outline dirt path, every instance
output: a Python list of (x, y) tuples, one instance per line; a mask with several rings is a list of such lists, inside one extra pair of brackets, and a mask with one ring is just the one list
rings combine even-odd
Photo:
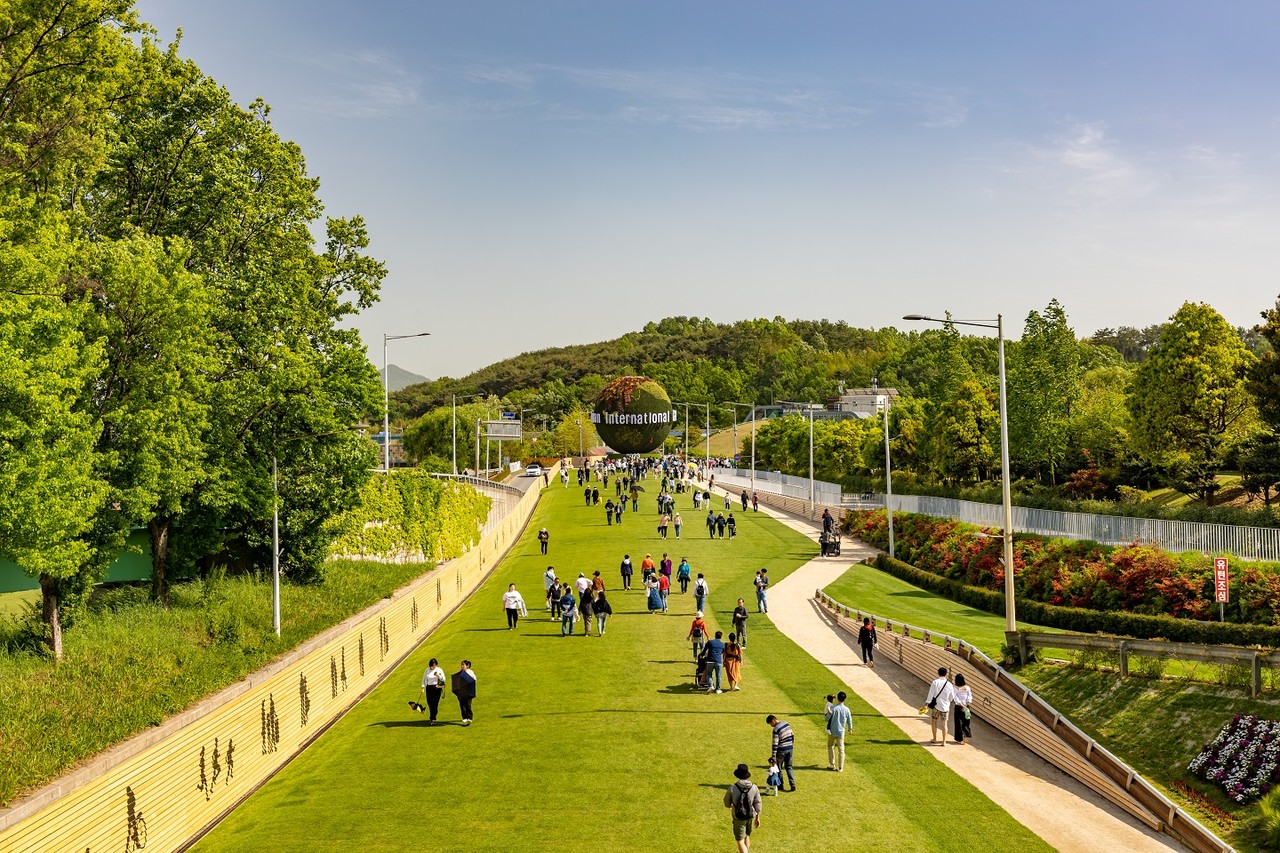
[[(816, 558), (771, 587), (768, 596), (769, 617), (780, 630), (818, 660), (855, 693), (900, 727), (904, 734), (933, 752), (936, 758), (967, 779), (1022, 824), (1061, 851), (1163, 851), (1184, 849), (1174, 839), (1153, 831), (1004, 734), (977, 719), (973, 720), (974, 738), (969, 745), (930, 746), (930, 721), (916, 712), (924, 700), (927, 685), (890, 661), (878, 661), (875, 670), (863, 666), (854, 638), (834, 624), (833, 620), (813, 601), (814, 591), (829, 585), (857, 561), (876, 552), (868, 545), (846, 539), (841, 558)], [(816, 541), (817, 527), (810, 522), (762, 507), (763, 511)], [(849, 751), (856, 761), (856, 736)]]

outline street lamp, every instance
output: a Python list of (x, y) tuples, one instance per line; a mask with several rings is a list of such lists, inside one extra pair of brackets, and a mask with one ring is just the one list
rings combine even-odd
[(964, 325), (997, 330), (998, 340), (999, 393), (1000, 418), (1003, 520), (1006, 614), (1006, 632), (1012, 633), (1017, 631), (1016, 623), (1011, 498), (1007, 404), (1007, 389), (1002, 314), (998, 314), (994, 321), (970, 321), (934, 318), (917, 314), (904, 315), (903, 320), (935, 322), (950, 325)]
[(688, 436), (689, 416), (688, 409), (691, 405), (705, 407), (706, 415), (704, 432), (705, 444), (705, 450), (704, 473), (709, 472), (709, 452), (710, 422), (709, 418), (711, 406), (711, 403), (683, 402), (676, 402), (675, 405), (684, 405), (686, 410), (685, 447), (685, 460), (687, 465), (688, 459)]
[(387, 345), (389, 341), (428, 336), (430, 332), (423, 332), (407, 335), (383, 335), (384, 341), (384, 424), (383, 440), (384, 448), (384, 472), (389, 474), (390, 466), (389, 402), (389, 371), (387, 353)]
[(809, 470), (810, 488), (809, 493), (810, 515), (812, 516), (816, 506), (815, 491), (814, 448), (814, 419), (813, 412), (818, 403), (800, 403), (789, 401), (778, 401), (788, 405), (799, 406), (804, 405), (809, 412)]
[(579, 449), (580, 463), (585, 469), (585, 461), (583, 441), (583, 435), (582, 422), (579, 417), (576, 421), (579, 434)]
[(871, 386), (875, 400), (875, 405), (883, 412), (883, 426), (885, 453), (885, 504), (888, 526), (889, 548), (889, 554), (891, 558), (895, 558), (895, 542), (892, 497), (889, 417), (890, 397), (886, 394), (883, 398), (883, 403), (878, 393), (878, 379), (873, 377)]
[[(458, 475), (457, 460), (457, 434), (456, 403), (459, 398), (455, 393), (452, 396), (452, 469), (454, 477)], [(483, 395), (482, 392), (468, 395), (464, 395), (461, 399), (468, 399)]]
[(733, 411), (735, 415), (734, 434), (734, 442), (735, 458), (737, 455), (737, 430), (736, 407), (749, 407), (751, 412), (752, 434), (751, 477), (751, 489), (754, 494), (755, 490), (755, 469), (756, 465), (755, 452), (755, 415), (756, 407), (755, 403), (742, 403), (729, 401), (726, 405), (735, 407)]

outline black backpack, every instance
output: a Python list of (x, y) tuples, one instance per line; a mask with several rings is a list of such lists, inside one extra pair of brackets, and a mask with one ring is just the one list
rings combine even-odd
[(738, 794), (736, 798), (733, 798), (733, 817), (738, 820), (749, 820), (753, 818), (754, 814), (751, 805), (751, 791), (754, 785), (744, 789), (740, 786), (735, 784), (733, 787), (738, 788)]

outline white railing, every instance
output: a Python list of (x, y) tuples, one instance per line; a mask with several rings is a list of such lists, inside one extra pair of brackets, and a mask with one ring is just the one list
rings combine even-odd
[[(810, 499), (810, 480), (806, 477), (797, 477), (770, 471), (756, 470), (755, 475), (755, 491), (804, 500)], [(752, 489), (752, 477), (750, 469), (735, 469), (717, 468), (712, 470), (718, 484), (748, 490)], [(841, 488), (839, 484), (816, 480), (813, 483), (813, 497), (817, 504), (839, 505), (841, 501)]]
[[(1122, 545), (1140, 541), (1153, 544), (1172, 552), (1194, 551), (1211, 554), (1227, 553), (1246, 559), (1280, 561), (1280, 528), (1249, 527), (1221, 524), (1069, 512), (1014, 506), (1012, 520), (1015, 531), (1060, 538), (1094, 541), (1110, 545)], [(906, 512), (951, 518), (968, 523), (997, 528), (1002, 526), (1000, 505), (937, 497), (894, 494), (892, 501), (894, 512)]]

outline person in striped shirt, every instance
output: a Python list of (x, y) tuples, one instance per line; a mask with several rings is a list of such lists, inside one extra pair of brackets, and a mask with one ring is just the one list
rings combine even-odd
[(796, 790), (793, 765), (794, 735), (791, 725), (779, 719), (774, 715), (769, 715), (766, 719), (772, 730), (772, 756), (776, 761), (778, 768), (785, 771), (792, 793)]

